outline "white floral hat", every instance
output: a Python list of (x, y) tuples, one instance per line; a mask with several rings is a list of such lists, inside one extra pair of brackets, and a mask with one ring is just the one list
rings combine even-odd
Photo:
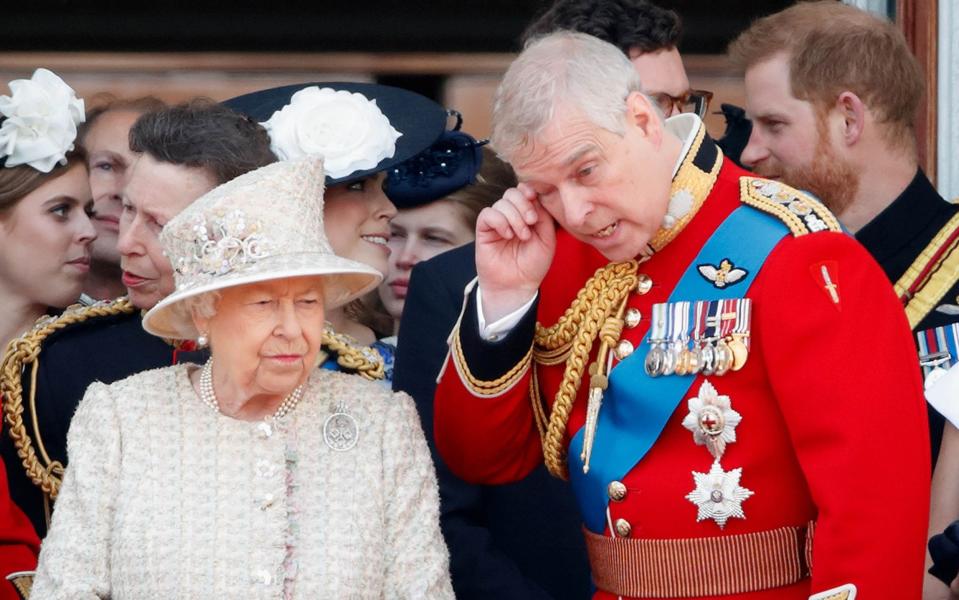
[(76, 96), (76, 92), (58, 76), (49, 70), (41, 68), (35, 71), (30, 79), (13, 80), (9, 84), (11, 96), (0, 96), (0, 156), (5, 167), (28, 165), (41, 172), (48, 173), (58, 164), (67, 164), (66, 154), (72, 150), (78, 133), (78, 125), (85, 121), (84, 101)]
[(407, 90), (379, 84), (351, 82), (321, 82), (297, 84), (257, 91), (225, 101), (225, 105), (260, 122), (269, 132), (273, 152), (283, 161), (310, 155), (324, 156), (328, 186), (360, 180), (382, 171), (390, 170), (430, 147), (446, 129), (448, 114), (440, 105), (421, 95)]
[(183, 300), (208, 292), (251, 283), (301, 276), (323, 276), (326, 308), (338, 307), (376, 287), (383, 276), (370, 266), (334, 255), (324, 232), (322, 196), (325, 178), (322, 159), (309, 157), (290, 161), (281, 161), (250, 172), (216, 188), (198, 199), (164, 226), (159, 239), (174, 268), (176, 290), (145, 314), (143, 325), (148, 332), (161, 337), (191, 339), (199, 335)]

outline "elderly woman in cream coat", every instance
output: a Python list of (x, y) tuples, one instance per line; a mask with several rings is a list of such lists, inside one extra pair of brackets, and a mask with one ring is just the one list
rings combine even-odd
[(181, 598), (451, 598), (446, 549), (438, 527), (438, 498), (433, 467), (412, 401), (404, 394), (393, 394), (356, 376), (316, 368), (326, 308), (339, 306), (376, 286), (381, 276), (366, 265), (334, 256), (322, 231), (323, 168), (318, 158), (267, 165), (207, 193), (165, 226), (160, 238), (176, 270), (177, 290), (145, 315), (144, 328), (156, 335), (209, 343), (212, 357), (203, 367), (181, 365), (145, 372), (111, 385), (92, 384), (73, 419), (68, 439), (70, 459), (48, 537), (44, 540), (32, 598), (40, 600), (66, 598), (160, 599)]

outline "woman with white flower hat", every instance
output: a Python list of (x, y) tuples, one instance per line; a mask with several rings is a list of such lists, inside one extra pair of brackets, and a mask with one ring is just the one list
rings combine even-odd
[[(55, 74), (45, 69), (37, 69), (32, 78), (10, 81), (10, 96), (0, 96), (0, 307), (0, 342), (5, 349), (9, 341), (32, 327), (35, 320), (77, 301), (89, 266), (89, 245), (96, 235), (86, 213), (92, 199), (83, 154), (75, 146), (78, 124), (84, 120), (83, 101)], [(26, 517), (9, 499), (5, 466), (0, 464), (0, 563), (0, 599), (19, 598), (15, 586), (24, 584), (23, 574), (35, 565), (38, 540)]]
[(323, 173), (321, 160), (309, 158), (275, 163), (242, 176), (201, 197), (164, 226), (160, 239), (176, 271), (176, 291), (147, 312), (143, 326), (156, 336), (207, 339), (212, 357), (204, 366), (180, 365), (145, 372), (111, 385), (93, 384), (79, 407), (69, 434), (70, 459), (49, 533), (43, 544), (33, 592), (34, 598), (411, 598), (452, 598), (445, 547), (439, 530), (437, 483), (412, 399), (356, 377), (316, 368), (326, 311), (374, 288), (382, 276), (369, 266), (334, 255), (323, 231)]
[[(270, 134), (274, 153), (283, 161), (305, 156), (322, 156), (327, 171), (325, 213), (327, 232), (333, 250), (339, 255), (368, 264), (384, 275), (388, 272), (390, 221), (396, 213), (386, 176), (431, 146), (446, 130), (448, 112), (436, 103), (414, 92), (389, 86), (367, 83), (324, 82), (293, 85), (259, 91), (227, 101), (227, 105), (263, 123)], [(327, 349), (334, 355), (323, 367), (358, 372), (369, 377), (389, 379), (394, 347), (382, 342), (362, 316), (364, 309), (360, 301), (328, 313)]]

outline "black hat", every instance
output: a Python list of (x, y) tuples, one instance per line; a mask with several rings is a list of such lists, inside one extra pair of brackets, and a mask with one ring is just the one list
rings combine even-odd
[(442, 198), (466, 186), (474, 183), (482, 165), (483, 156), (480, 148), (490, 140), (478, 141), (468, 134), (459, 130), (462, 123), (462, 116), (454, 111), (450, 111), (458, 120), (452, 131), (445, 131), (436, 142), (417, 156), (394, 167), (388, 171), (386, 183), (386, 194), (398, 208), (410, 208), (426, 204)]
[[(317, 82), (290, 85), (258, 91), (224, 101), (225, 105), (261, 123), (269, 122), (276, 113), (291, 104), (294, 95), (309, 88), (318, 88), (305, 94), (325, 94), (329, 97), (350, 98), (347, 94), (358, 94), (373, 104), (388, 122), (381, 129), (391, 127), (399, 136), (395, 138), (395, 147), (391, 145), (392, 152), (378, 152), (374, 157), (362, 157), (367, 161), (353, 169), (347, 166), (340, 170), (327, 168), (327, 185), (349, 183), (392, 168), (417, 155), (432, 145), (446, 129), (447, 113), (440, 105), (425, 97), (407, 90), (378, 84), (350, 82)], [(348, 118), (356, 106), (350, 106), (350, 110), (338, 111), (332, 121), (348, 130), (339, 133), (346, 134), (344, 141), (350, 143), (357, 141), (352, 131), (365, 132), (368, 125), (381, 120), (379, 114), (372, 117), (363, 116), (363, 123), (351, 124)], [(275, 133), (271, 131), (274, 150), (281, 159), (294, 157), (279, 155)]]

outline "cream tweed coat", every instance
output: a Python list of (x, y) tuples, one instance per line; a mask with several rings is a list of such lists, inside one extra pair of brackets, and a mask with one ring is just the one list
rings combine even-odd
[[(77, 411), (68, 436), (69, 463), (48, 536), (43, 542), (32, 600), (96, 598), (129, 599), (189, 599), (452, 598), (447, 553), (438, 525), (438, 492), (430, 457), (413, 403), (406, 394), (394, 394), (356, 376), (319, 369), (311, 376), (301, 404), (273, 425), (234, 420), (215, 412), (201, 402), (190, 384), (187, 364), (143, 372), (111, 385), (92, 384)], [(335, 451), (324, 442), (324, 423), (337, 407), (353, 416), (358, 426), (358, 442), (351, 450)]]

